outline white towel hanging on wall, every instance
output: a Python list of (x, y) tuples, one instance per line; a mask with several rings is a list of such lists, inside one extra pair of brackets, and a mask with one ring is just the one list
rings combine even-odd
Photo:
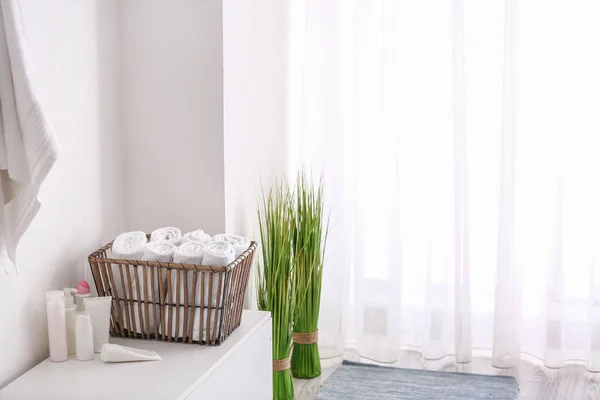
[(39, 187), (56, 161), (58, 145), (54, 134), (48, 123), (32, 88), (26, 49), (17, 0), (1, 0), (0, 5), (0, 231), (0, 264), (7, 272), (14, 266), (18, 270), (16, 263), (16, 249), (20, 239), (41, 206), (38, 197)]

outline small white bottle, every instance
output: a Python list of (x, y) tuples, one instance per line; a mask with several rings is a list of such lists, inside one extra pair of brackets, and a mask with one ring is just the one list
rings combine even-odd
[(82, 361), (88, 361), (94, 359), (94, 351), (93, 332), (91, 319), (89, 313), (85, 312), (79, 312), (76, 317), (75, 327), (76, 345), (76, 359)]
[(67, 344), (68, 354), (71, 355), (76, 353), (75, 325), (75, 321), (77, 308), (74, 301), (74, 297), (70, 295), (64, 298), (65, 306), (65, 318), (66, 330)]
[(67, 337), (66, 332), (65, 309), (64, 298), (52, 298), (46, 303), (47, 309), (48, 332), (50, 356), (50, 360), (54, 362), (62, 362), (68, 360)]

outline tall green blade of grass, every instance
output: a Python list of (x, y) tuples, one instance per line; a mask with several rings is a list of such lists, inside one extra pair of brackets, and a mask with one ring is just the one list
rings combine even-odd
[[(298, 173), (296, 186), (295, 217), (294, 233), (292, 242), (293, 252), (293, 265), (297, 286), (296, 310), (294, 324), (294, 332), (303, 333), (312, 333), (317, 331), (318, 327), (322, 282), (323, 260), (327, 236), (327, 227), (323, 221), (324, 213), (323, 186), (321, 181), (315, 188), (306, 173), (303, 171)], [(306, 344), (294, 343), (292, 358), (292, 374), (298, 378), (313, 378), (321, 374), (321, 368), (318, 347), (318, 343)]]
[[(273, 360), (283, 360), (290, 356), (292, 337), (293, 315), (296, 300), (294, 272), (292, 265), (293, 258), (291, 245), (294, 232), (294, 219), (293, 197), (287, 184), (282, 180), (270, 188), (267, 195), (263, 190), (258, 212), (262, 251), (262, 260), (260, 261), (257, 288), (258, 309), (271, 312), (273, 325), (272, 340), (272, 350)], [(294, 393), (291, 371), (288, 369), (283, 371), (273, 371), (273, 399), (278, 400), (293, 399)]]

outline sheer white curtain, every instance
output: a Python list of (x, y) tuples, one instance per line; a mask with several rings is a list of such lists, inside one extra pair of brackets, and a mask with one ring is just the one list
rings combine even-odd
[(410, 1), (384, 0), (291, 1), (289, 51), (291, 154), (296, 155), (292, 166), (309, 165), (314, 172), (324, 174), (331, 216), (330, 237), (326, 262), (319, 338), (324, 357), (341, 354), (344, 348), (355, 347), (362, 356), (385, 362), (394, 361), (403, 345), (421, 350), (424, 357), (433, 359), (454, 353), (460, 362), (469, 362), (475, 349), (489, 349), (493, 366), (512, 367), (523, 354), (536, 356), (552, 367), (559, 367), (569, 360), (581, 360), (592, 370), (600, 370), (600, 54), (600, 3), (594, 0), (525, 0), (432, 0)]

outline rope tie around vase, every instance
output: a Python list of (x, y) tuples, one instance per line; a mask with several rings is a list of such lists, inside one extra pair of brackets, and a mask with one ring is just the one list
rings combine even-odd
[(318, 341), (318, 330), (315, 331), (310, 333), (293, 332), (293, 343), (296, 344), (310, 344), (317, 343)]
[(291, 368), (291, 356), (287, 358), (278, 360), (273, 360), (273, 371), (283, 371), (287, 370)]

